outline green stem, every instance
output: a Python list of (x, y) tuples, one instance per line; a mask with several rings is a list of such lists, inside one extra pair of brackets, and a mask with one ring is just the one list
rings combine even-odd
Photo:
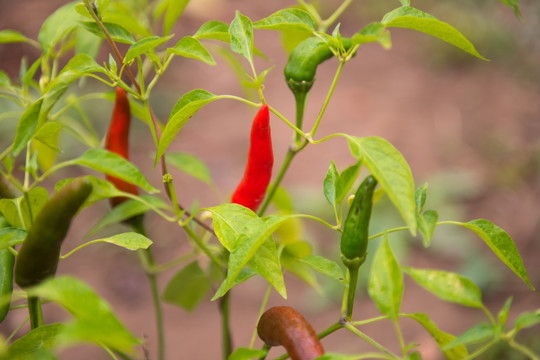
[(382, 352), (388, 355), (393, 359), (400, 359), (400, 357), (393, 353), (361, 331), (356, 328), (351, 324), (349, 323), (345, 323), (344, 327), (370, 344)]
[(219, 303), (219, 309), (221, 314), (222, 334), (222, 341), (223, 359), (226, 360), (232, 352), (232, 340), (230, 328), (230, 297), (231, 291), (228, 291), (224, 296), (220, 298)]
[[(163, 317), (163, 312), (160, 299), (156, 273), (146, 272), (150, 287), (153, 300), (158, 341), (158, 360), (165, 360), (165, 337)], [(146, 229), (145, 229), (142, 216), (132, 219), (131, 225), (134, 231), (142, 235), (147, 237)], [(140, 256), (144, 258), (143, 264), (146, 263), (151, 267), (155, 267), (155, 260), (151, 248), (139, 250)]]
[(310, 138), (313, 138), (322, 118), (331, 98), (336, 86), (344, 65), (345, 63), (344, 61), (340, 61), (338, 68), (335, 75), (328, 93), (326, 98), (320, 111), (316, 121), (310, 133)]
[(516, 342), (512, 339), (508, 341), (509, 346), (529, 357), (532, 360), (540, 360), (540, 357), (529, 348), (524, 345), (521, 344)]
[(33, 329), (43, 326), (43, 318), (40, 300), (40, 298), (36, 296), (29, 296), (27, 300), (28, 300), (28, 308), (29, 312), (30, 322), (31, 329)]
[(349, 274), (349, 284), (347, 296), (347, 308), (345, 317), (347, 321), (350, 321), (352, 317), (354, 302), (356, 292), (357, 280), (358, 282), (359, 267), (355, 268), (348, 268)]
[(339, 17), (354, 0), (345, 0), (334, 12), (332, 15), (325, 20), (320, 23), (319, 30), (322, 32), (326, 32), (326, 31)]
[(258, 212), (258, 216), (262, 216), (265, 212), (272, 199), (280, 185), (296, 153), (293, 149), (289, 149), (286, 155), (281, 167), (275, 180), (271, 186)]
[(327, 336), (344, 327), (344, 325), (342, 321), (338, 321), (329, 327), (318, 334), (318, 338), (321, 339), (322, 339)]
[[(257, 317), (257, 323), (260, 318), (264, 312), (270, 296), (272, 288), (272, 285), (269, 285), (266, 292), (261, 305), (258, 316)], [(254, 331), (253, 331), (249, 347), (253, 349), (257, 335), (257, 328), (255, 327)]]
[(396, 332), (402, 353), (405, 356), (407, 352), (407, 350), (405, 344), (405, 343), (402, 332), (397, 319), (394, 319), (393, 322)]
[[(303, 128), (303, 122), (305, 107), (307, 101), (308, 93), (306, 92), (294, 92), (296, 107), (296, 126), (299, 130)], [(295, 144), (299, 145), (302, 141), (302, 137), (301, 134), (297, 133), (295, 135)]]
[(498, 340), (497, 338), (497, 340), (493, 340), (488, 343), (484, 346), (478, 350), (471, 354), (462, 360), (471, 360), (479, 356), (485, 352), (495, 344)]

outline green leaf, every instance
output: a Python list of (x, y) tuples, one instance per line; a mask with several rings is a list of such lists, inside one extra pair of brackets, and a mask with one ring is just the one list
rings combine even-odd
[(26, 229), (30, 227), (33, 219), (39, 212), (48, 199), (48, 193), (46, 189), (42, 187), (35, 187), (28, 192), (26, 196), (22, 196), (16, 199), (0, 199), (0, 211), (8, 222), (14, 227)]
[(30, 40), (19, 32), (12, 30), (3, 30), (1, 31), (0, 32), (0, 43), (7, 43), (22, 42), (26, 42)]
[(348, 140), (353, 155), (365, 164), (384, 190), (399, 211), (413, 236), (416, 235), (417, 228), (416, 217), (415, 188), (414, 181), (410, 167), (400, 152), (396, 149), (385, 139), (378, 137), (366, 137), (362, 138), (352, 137)]
[(205, 47), (201, 44), (199, 40), (191, 36), (185, 36), (172, 48), (167, 48), (168, 52), (188, 58), (196, 59), (204, 62), (210, 65), (216, 65), (216, 63), (212, 56)]
[(533, 290), (535, 289), (530, 282), (524, 265), (521, 257), (513, 240), (505, 231), (488, 220), (480, 219), (464, 223), (458, 223), (458, 225), (468, 228), (477, 234), (490, 248), (501, 261), (505, 264)]
[(438, 213), (433, 210), (428, 210), (422, 214), (418, 214), (417, 217), (418, 229), (423, 237), (423, 241), (424, 247), (428, 247), (431, 243), (438, 219)]
[(448, 350), (453, 348), (457, 346), (464, 345), (472, 344), (481, 343), (493, 338), (496, 334), (496, 330), (493, 325), (487, 324), (479, 324), (468, 330), (464, 333), (460, 335), (455, 339), (442, 347), (442, 350)]
[(437, 19), (431, 15), (409, 6), (403, 6), (386, 14), (381, 22), (387, 27), (397, 27), (410, 29), (426, 33), (449, 43), (483, 60), (487, 60), (477, 51), (472, 43), (462, 34), (456, 29), (450, 25)]
[(515, 327), (518, 331), (524, 328), (526, 328), (540, 324), (540, 309), (533, 311), (525, 312), (519, 315), (516, 320), (515, 323)]
[(128, 33), (136, 35), (141, 38), (145, 37), (152, 36), (152, 32), (149, 28), (148, 22), (145, 16), (140, 17), (140, 11), (128, 2), (113, 2), (109, 10), (104, 14), (103, 21), (116, 24), (127, 30)]
[(250, 19), (242, 14), (238, 11), (236, 11), (236, 15), (229, 27), (230, 41), (231, 50), (243, 56), (251, 63), (253, 62), (253, 25)]
[(333, 160), (332, 160), (324, 180), (323, 185), (324, 194), (329, 203), (334, 207), (337, 206), (336, 192), (337, 182), (339, 178), (339, 173)]
[(189, 2), (189, 0), (168, 0), (168, 4), (167, 8), (163, 22), (163, 34), (169, 34), (173, 26), (183, 12), (186, 6)]
[(266, 351), (262, 350), (251, 349), (247, 348), (240, 347), (235, 349), (233, 353), (226, 359), (229, 360), (250, 360), (250, 359), (263, 357), (266, 353)]
[(8, 87), (12, 84), (11, 83), (9, 76), (4, 72), (0, 70), (0, 86), (7, 87)]
[(427, 191), (428, 185), (426, 182), (425, 184), (419, 187), (415, 192), (415, 201), (416, 205), (417, 213), (422, 213), (427, 197)]
[[(104, 22), (103, 24), (114, 41), (117, 42), (129, 44), (133, 44), (135, 41), (132, 36), (125, 28), (120, 25), (113, 23)], [(97, 36), (101, 38), (107, 38), (103, 32), (99, 26), (94, 22), (82, 22), (83, 27), (88, 31)]]
[(511, 8), (515, 15), (519, 20), (523, 20), (520, 10), (519, 5), (519, 0), (500, 0), (509, 7)]
[(145, 213), (152, 209), (167, 209), (170, 207), (160, 198), (149, 195), (143, 195), (139, 198), (144, 201), (130, 199), (121, 203), (106, 213), (88, 234), (94, 234), (106, 227)]
[(384, 24), (377, 22), (372, 22), (366, 26), (359, 32), (353, 35), (351, 39), (353, 44), (362, 44), (366, 43), (377, 42), (385, 49), (391, 49), (391, 41), (390, 32), (386, 28)]
[(146, 179), (139, 169), (130, 162), (121, 156), (103, 149), (95, 148), (93, 149), (89, 149), (78, 158), (72, 160), (73, 163), (93, 169), (99, 172), (107, 174), (118, 178), (127, 182), (138, 186), (148, 192), (152, 193), (159, 192), (159, 190), (153, 187)]
[[(107, 199), (113, 197), (125, 196), (125, 193), (119, 190), (110, 182), (106, 180), (97, 178), (94, 176), (89, 175), (84, 177), (91, 182), (92, 186), (92, 192), (88, 198), (83, 205), (83, 208), (102, 200)], [(61, 180), (55, 184), (55, 191), (57, 192), (64, 186), (78, 178), (66, 178)]]
[(26, 237), (27, 232), (21, 229), (12, 227), (0, 228), (0, 250), (17, 245), (22, 243)]
[(154, 165), (155, 166), (170, 144), (174, 139), (176, 135), (189, 119), (200, 109), (207, 104), (217, 99), (217, 96), (201, 89), (196, 89), (185, 94), (177, 103), (173, 109), (163, 132), (159, 143)]
[(30, 105), (22, 114), (17, 126), (17, 131), (13, 143), (12, 148), (12, 152), (15, 157), (24, 149), (35, 133), (37, 128), (40, 113), (43, 102), (43, 98), (40, 98)]
[(249, 209), (237, 204), (227, 203), (217, 207), (206, 209), (212, 213), (213, 227), (217, 237), (223, 246), (229, 251), (233, 248), (243, 226), (257, 217), (255, 213)]
[(145, 236), (138, 233), (132, 232), (127, 232), (114, 235), (110, 237), (93, 240), (92, 239), (91, 243), (105, 242), (130, 250), (147, 249), (153, 242)]
[(480, 289), (470, 280), (455, 273), (437, 270), (427, 270), (404, 267), (402, 269), (410, 276), (421, 286), (436, 296), (446, 301), (456, 303), (465, 306), (479, 308), (483, 307)]
[(271, 15), (254, 23), (253, 26), (258, 29), (265, 29), (286, 31), (291, 30), (313, 33), (315, 32), (314, 20), (309, 13), (303, 10), (291, 8), (289, 9), (282, 9)]
[(248, 267), (252, 269), (268, 281), (285, 300), (287, 296), (280, 260), (275, 243), (270, 236), (257, 250), (254, 255), (247, 264)]
[(209, 292), (211, 285), (207, 277), (197, 261), (193, 261), (182, 269), (170, 280), (165, 289), (162, 297), (165, 302), (178, 306), (188, 311), (193, 311)]
[(312, 269), (322, 274), (327, 276), (340, 282), (344, 282), (345, 278), (345, 275), (342, 268), (335, 262), (326, 258), (319, 256), (315, 255), (311, 255), (300, 259), (300, 263), (301, 262), (307, 265)]
[(75, 10), (75, 6), (77, 2), (71, 2), (59, 8), (44, 21), (42, 25), (38, 36), (38, 40), (42, 48), (44, 53), (47, 53), (54, 48), (59, 41), (77, 26), (77, 19), (78, 17)]
[(194, 155), (187, 153), (183, 152), (181, 153), (172, 153), (166, 154), (166, 158), (168, 163), (174, 167), (198, 180), (199, 180), (206, 184), (211, 184), (212, 181), (209, 168), (198, 158)]
[[(432, 322), (426, 314), (420, 313), (414, 314), (406, 314), (406, 316), (415, 320), (421, 325), (423, 326), (426, 331), (428, 331), (433, 338), (441, 349), (451, 342), (457, 338), (453, 335), (452, 335), (440, 330), (435, 323)], [(462, 344), (451, 348), (447, 350), (442, 350), (444, 354), (448, 360), (461, 360), (469, 355), (466, 346)]]
[(230, 42), (229, 25), (223, 22), (215, 20), (211, 20), (203, 24), (197, 31), (193, 36), (194, 38), (199, 39), (210, 39), (222, 41), (228, 43)]
[(369, 295), (373, 299), (381, 313), (388, 316), (395, 321), (397, 320), (404, 290), (403, 278), (403, 274), (392, 252), (386, 236), (381, 243), (377, 251), (373, 260), (368, 288)]
[(75, 320), (67, 323), (58, 336), (60, 344), (70, 344), (90, 341), (97, 344), (106, 346), (113, 350), (128, 353), (133, 353), (135, 347), (142, 342), (134, 337), (116, 317), (108, 304), (103, 300), (87, 285), (75, 278), (69, 277), (56, 277), (45, 281), (36, 287), (28, 290), (29, 295), (38, 296), (61, 305), (65, 309), (74, 316)]
[(20, 359), (32, 359), (31, 355), (35, 355), (39, 350), (51, 350), (58, 345), (58, 336), (64, 328), (64, 324), (54, 323), (52, 324), (43, 325), (30, 331), (7, 347), (5, 353), (0, 354), (0, 359), (13, 359), (11, 360)]
[(130, 47), (126, 53), (124, 61), (128, 62), (137, 57), (145, 53), (153, 50), (153, 49), (166, 42), (174, 35), (170, 35), (166, 37), (152, 36), (144, 38), (138, 41), (134, 44), (130, 46)]
[(504, 330), (504, 327), (508, 318), (510, 308), (512, 301), (512, 297), (511, 297), (509, 298), (508, 298), (503, 307), (500, 311), (499, 310), (498, 317), (499, 324)]
[(361, 162), (357, 162), (357, 163), (349, 167), (342, 172), (339, 177), (336, 188), (336, 199), (338, 204), (342, 202), (350, 189), (353, 185), (358, 175), (361, 166)]

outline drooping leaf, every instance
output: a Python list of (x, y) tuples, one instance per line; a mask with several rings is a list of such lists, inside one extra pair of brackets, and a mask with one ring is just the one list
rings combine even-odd
[(185, 36), (172, 48), (168, 48), (168, 51), (176, 55), (179, 55), (187, 58), (191, 58), (199, 60), (204, 62), (210, 65), (216, 65), (216, 63), (212, 56), (204, 46), (200, 42), (197, 38), (190, 36)]
[(133, 336), (117, 318), (108, 304), (103, 300), (87, 285), (75, 278), (65, 276), (52, 278), (27, 291), (32, 296), (38, 296), (44, 299), (57, 303), (74, 316), (75, 320), (67, 323), (58, 336), (59, 344), (69, 344), (85, 342), (91, 342), (109, 347), (110, 349), (131, 354), (136, 346), (142, 342)]
[(158, 190), (149, 183), (139, 169), (130, 162), (121, 156), (103, 149), (96, 148), (88, 150), (79, 157), (71, 161), (74, 162), (73, 163), (90, 168), (99, 172), (107, 174), (118, 178), (132, 184), (136, 185), (149, 192), (152, 193), (158, 192)]
[(403, 274), (392, 252), (386, 236), (381, 243), (375, 255), (372, 265), (370, 278), (368, 286), (368, 292), (371, 298), (373, 299), (381, 313), (388, 316), (395, 321), (397, 321), (402, 299), (404, 289)]
[[(432, 322), (430, 318), (426, 314), (420, 313), (414, 314), (406, 314), (406, 316), (415, 320), (426, 329), (437, 343), (437, 344), (441, 349), (451, 342), (456, 339), (456, 336), (450, 334), (443, 331), (438, 328), (436, 324)], [(462, 344), (451, 348), (452, 349), (442, 350), (444, 354), (448, 360), (461, 360), (469, 355), (466, 346)]]
[(519, 20), (522, 20), (523, 19), (521, 13), (519, 5), (519, 0), (501, 0), (502, 2), (511, 8), (515, 15)]
[(490, 248), (501, 261), (505, 264), (532, 289), (534, 290), (533, 286), (530, 282), (529, 278), (521, 257), (514, 242), (508, 233), (488, 220), (480, 219), (458, 224), (475, 232)]
[(487, 60), (477, 51), (472, 43), (459, 31), (450, 25), (437, 19), (431, 15), (409, 6), (402, 6), (386, 14), (381, 22), (387, 27), (397, 27), (410, 29), (426, 33), (449, 43), (483, 60)]
[(288, 9), (282, 9), (271, 15), (254, 23), (253, 26), (258, 29), (265, 29), (286, 31), (290, 30), (301, 31), (311, 33), (315, 32), (314, 20), (309, 13), (300, 9), (290, 8)]
[(466, 306), (478, 308), (482, 308), (483, 306), (480, 289), (476, 285), (466, 278), (455, 273), (438, 270), (431, 270), (417, 269), (406, 267), (402, 269), (420, 285), (433, 294), (444, 300)]
[(378, 137), (363, 137), (365, 138), (350, 137), (349, 142), (352, 154), (365, 164), (384, 190), (390, 199), (394, 204), (400, 213), (408, 227), (412, 235), (416, 235), (417, 228), (416, 217), (415, 189), (413, 176), (410, 167), (400, 152), (385, 139)]
[(210, 289), (210, 283), (207, 276), (201, 268), (198, 262), (194, 261), (183, 268), (173, 277), (167, 285), (162, 296), (163, 300), (168, 303), (179, 306), (187, 311), (193, 311), (208, 293)]

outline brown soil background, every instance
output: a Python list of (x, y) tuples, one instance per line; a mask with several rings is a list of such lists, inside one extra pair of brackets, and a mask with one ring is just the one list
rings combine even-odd
[[(503, 228), (515, 239), (534, 286), (540, 287), (539, 242), (540, 144), (540, 73), (539, 60), (540, 5), (532, 0), (521, 2), (525, 22), (518, 22), (509, 10), (497, 1), (478, 1), (479, 13), (458, 12), (459, 7), (420, 1), (414, 5), (461, 29), (491, 61), (483, 62), (453, 50), (451, 46), (418, 33), (396, 29), (392, 31), (393, 47), (389, 52), (369, 44), (346, 67), (316, 138), (340, 131), (359, 136), (380, 135), (394, 144), (409, 162), (418, 185), (429, 181), (429, 204), (440, 211), (440, 218), (465, 221), (485, 217)], [(178, 135), (170, 150), (193, 152), (208, 164), (222, 196), (219, 200), (208, 188), (180, 173), (173, 172), (182, 204), (218, 205), (234, 188), (243, 170), (247, 145), (246, 138), (253, 111), (237, 102), (222, 101), (203, 108)], [(483, 288), (486, 305), (496, 314), (509, 296), (514, 296), (509, 323), (522, 311), (540, 308), (540, 296), (526, 287), (491, 254), (479, 239), (462, 232), (445, 231), (437, 229), (432, 247), (423, 250), (420, 239), (393, 238), (404, 265), (458, 271), (474, 279)], [(106, 245), (91, 246), (61, 263), (59, 273), (78, 276), (97, 290), (134, 334), (146, 338), (150, 358), (155, 358), (153, 314), (146, 281), (135, 254)], [(192, 313), (164, 304), (168, 359), (220, 359), (219, 315), (216, 304), (206, 301)], [(329, 217), (321, 185), (332, 158), (340, 170), (353, 163), (345, 141), (333, 140), (308, 148), (296, 158), (284, 182), (298, 204), (298, 211)], [(161, 119), (165, 120), (177, 99), (188, 90), (201, 87), (213, 93), (242, 95), (242, 89), (222, 58), (216, 56), (219, 65), (213, 68), (193, 60), (177, 59), (156, 89), (152, 105)], [(185, 34), (193, 34), (203, 22), (214, 18), (230, 23), (236, 9), (253, 19), (260, 19), (295, 1), (225, 0), (193, 0), (174, 30), (178, 39)], [(442, 330), (457, 334), (486, 319), (481, 311), (441, 302), (407, 279), (402, 312), (427, 312)], [(318, 331), (338, 320), (340, 291), (324, 280), (326, 292), (321, 297), (292, 276), (286, 276), (288, 301), (273, 293), (270, 304), (287, 304), (300, 310)], [(255, 43), (271, 60), (256, 59), (258, 70), (275, 65), (267, 80), (265, 94), (268, 102), (292, 119), (295, 106), (280, 72), (287, 60), (277, 32), (255, 30)], [(231, 316), (235, 346), (248, 346), (266, 285), (261, 279), (252, 279), (233, 290)], [(0, 29), (15, 29), (35, 39), (44, 18), (65, 1), (0, 0)], [(146, 222), (160, 263), (184, 254), (188, 248), (183, 232), (149, 215)], [(390, 1), (378, 5), (374, 2), (356, 2), (342, 20), (341, 33), (350, 35), (398, 4)], [(154, 186), (160, 186), (160, 170), (151, 168), (153, 150), (144, 123), (135, 122), (132, 145), (137, 150), (131, 160), (147, 173)], [(331, 60), (320, 67), (305, 119), (308, 127), (315, 118), (336, 68)], [(65, 246), (70, 249), (87, 240), (83, 237), (109, 207), (104, 203), (84, 212), (73, 227)], [(0, 68), (13, 77), (17, 75), (19, 59), (24, 55), (31, 61), (38, 55), (29, 45), (0, 45)], [(441, 359), (435, 343), (422, 328), (410, 321), (402, 320), (406, 342), (419, 343), (424, 359)], [(343, 331), (324, 339), (326, 350), (353, 354), (372, 350), (365, 342)], [(337, 242), (320, 226), (306, 223), (306, 239), (313, 243), (315, 252), (334, 252)], [(368, 335), (395, 351), (399, 351), (391, 324), (383, 322), (362, 328)], [(275, 118), (272, 126), (277, 167), (281, 163), (291, 136), (290, 130)], [(62, 351), (60, 359), (109, 359), (103, 351), (87, 346)], [(359, 299), (355, 318), (362, 319), (378, 315), (378, 311), (366, 295)], [(26, 317), (25, 311), (12, 311), (0, 330), (5, 337)], [(110, 104), (90, 114), (102, 131), (106, 129)], [(49, 305), (45, 309), (47, 323), (69, 317), (61, 310)], [(160, 276), (161, 290), (175, 273), (174, 269)], [(106, 88), (89, 80), (86, 85), (98, 91)], [(331, 10), (338, 1), (328, 1), (323, 4)], [(538, 339), (538, 327), (529, 336)], [(66, 170), (58, 176), (75, 175)], [(273, 349), (270, 358), (282, 351)], [(2, 132), (0, 139), (4, 145), (6, 137)], [(125, 231), (119, 226), (109, 231)]]

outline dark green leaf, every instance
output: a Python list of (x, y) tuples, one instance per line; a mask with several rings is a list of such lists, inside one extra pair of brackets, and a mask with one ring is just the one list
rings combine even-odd
[(528, 288), (534, 289), (533, 285), (530, 282), (524, 265), (521, 257), (513, 240), (505, 231), (488, 220), (480, 219), (464, 223), (460, 223), (458, 224), (469, 229), (476, 233), (490, 248), (499, 258), (504, 263), (530, 287)]
[(362, 138), (352, 137), (348, 140), (353, 155), (365, 164), (384, 190), (399, 211), (410, 231), (412, 235), (416, 235), (417, 228), (416, 217), (415, 189), (413, 176), (410, 167), (400, 152), (395, 148), (385, 139), (378, 137), (366, 137)]
[(188, 153), (173, 153), (171, 154), (167, 154), (166, 157), (167, 161), (173, 166), (183, 172), (207, 184), (211, 184), (212, 181), (209, 168), (200, 159), (193, 155)]
[[(447, 344), (451, 342), (457, 338), (453, 335), (449, 334), (439, 329), (436, 324), (432, 322), (426, 314), (420, 313), (414, 314), (406, 314), (406, 316), (415, 320), (425, 328), (430, 334), (437, 343), (438, 347), (442, 349)], [(469, 355), (466, 346), (462, 344), (443, 351), (444, 354), (448, 360), (461, 360), (465, 358)]]
[(254, 27), (258, 29), (266, 29), (286, 31), (291, 30), (313, 33), (315, 32), (314, 20), (309, 13), (303, 10), (291, 8), (289, 9), (282, 9), (271, 15), (254, 23)]
[(455, 273), (437, 270), (426, 270), (403, 267), (403, 270), (410, 276), (420, 285), (430, 292), (443, 300), (471, 307), (482, 308), (483, 306), (480, 289), (476, 285), (466, 278)]
[(253, 26), (251, 20), (247, 17), (243, 15), (238, 11), (236, 11), (236, 15), (234, 19), (231, 23), (229, 27), (230, 41), (231, 50), (243, 56), (252, 64), (253, 58)]
[(473, 44), (462, 34), (456, 29), (450, 25), (437, 19), (431, 15), (409, 6), (402, 6), (385, 15), (381, 23), (388, 27), (397, 27), (410, 29), (426, 33), (449, 43), (481, 59), (486, 60), (475, 48)]
[(210, 283), (204, 272), (200, 267), (198, 262), (194, 261), (183, 268), (173, 277), (167, 285), (162, 296), (164, 301), (171, 304), (176, 305), (188, 311), (193, 311), (204, 298), (208, 293), (210, 289)]
[(107, 174), (118, 178), (132, 184), (136, 185), (151, 193), (160, 192), (150, 184), (139, 170), (130, 162), (121, 156), (103, 149), (94, 148), (88, 150), (79, 157), (73, 160), (73, 163), (93, 169), (99, 172)]
[[(117, 42), (129, 44), (133, 44), (135, 41), (131, 35), (126, 29), (119, 25), (114, 23), (103, 23), (108, 32), (113, 40)], [(82, 22), (82, 24), (86, 30), (101, 38), (106, 38), (106, 37), (100, 27), (94, 22)]]
[(199, 60), (204, 62), (210, 65), (216, 65), (215, 61), (212, 56), (202, 44), (195, 38), (191, 36), (185, 36), (172, 48), (168, 48), (168, 51), (174, 54), (182, 56), (187, 58), (191, 58)]
[(137, 57), (145, 53), (153, 50), (153, 49), (166, 42), (174, 35), (170, 35), (166, 37), (151, 36), (144, 38), (138, 41), (134, 44), (130, 46), (130, 47), (126, 53), (124, 61), (128, 62)]
[(368, 286), (368, 292), (370, 296), (374, 301), (379, 309), (383, 314), (388, 316), (395, 321), (397, 320), (404, 290), (403, 278), (403, 274), (392, 252), (386, 236), (381, 243), (375, 255), (372, 265), (370, 278)]
[(230, 41), (229, 27), (226, 23), (219, 21), (215, 20), (211, 20), (203, 24), (197, 31), (193, 36), (194, 38), (199, 39), (210, 39), (217, 40), (229, 43)]

